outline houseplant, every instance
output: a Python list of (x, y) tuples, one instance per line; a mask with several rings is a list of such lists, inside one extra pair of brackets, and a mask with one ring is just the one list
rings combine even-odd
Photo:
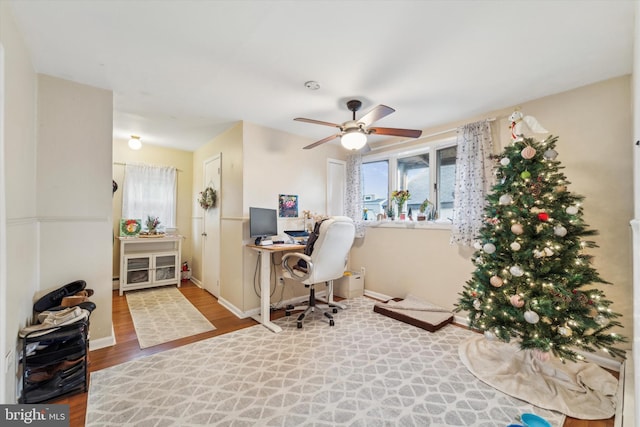
[(398, 214), (400, 219), (404, 219), (405, 214), (404, 211), (404, 206), (406, 202), (410, 197), (410, 192), (407, 190), (397, 190), (392, 192), (392, 200), (397, 204), (398, 210)]
[(418, 217), (419, 222), (420, 221), (425, 220), (431, 220), (435, 219), (435, 205), (432, 203), (427, 199), (426, 198), (422, 204), (421, 204), (419, 208), (420, 214)]

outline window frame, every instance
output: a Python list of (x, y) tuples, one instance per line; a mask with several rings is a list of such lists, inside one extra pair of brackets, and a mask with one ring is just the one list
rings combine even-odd
[[(428, 153), (430, 165), (433, 164), (437, 167), (429, 167), (429, 199), (438, 207), (438, 174), (440, 165), (437, 157), (438, 151), (457, 146), (457, 137), (450, 137), (428, 142), (417, 143), (408, 148), (399, 148), (377, 153), (366, 154), (362, 156), (362, 163), (369, 163), (379, 161), (387, 160), (389, 165), (388, 194), (398, 188), (398, 160), (404, 158), (416, 155)], [(418, 225), (422, 228), (450, 228), (452, 224), (451, 220), (439, 218), (432, 221), (383, 221), (384, 224), (396, 227), (411, 227)], [(368, 220), (363, 223), (371, 225), (375, 224), (380, 226), (380, 221)]]

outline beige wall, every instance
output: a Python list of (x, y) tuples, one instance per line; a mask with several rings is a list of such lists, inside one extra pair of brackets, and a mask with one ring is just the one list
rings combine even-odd
[[(299, 195), (299, 213), (306, 209), (319, 214), (326, 214), (327, 198), (327, 158), (344, 160), (349, 153), (336, 143), (328, 143), (309, 150), (302, 149), (313, 141), (302, 137), (245, 122), (244, 147), (244, 200), (243, 213), (244, 217), (243, 244), (252, 243), (249, 233), (248, 222), (249, 206), (277, 209), (279, 194)], [(244, 247), (244, 284), (245, 296), (242, 310), (245, 312), (259, 308), (260, 300), (254, 289), (253, 277), (258, 257), (256, 252)], [(297, 296), (308, 294), (308, 289), (287, 280), (285, 286), (278, 285), (271, 298), (272, 305)], [(303, 222), (299, 219), (279, 219), (278, 229), (280, 234), (284, 235), (283, 231), (287, 229), (303, 229)], [(278, 257), (275, 262), (280, 262)]]
[[(569, 191), (586, 196), (584, 203), (585, 222), (601, 233), (593, 238), (600, 247), (593, 250), (594, 266), (605, 280), (612, 282), (613, 286), (603, 285), (608, 298), (614, 301), (612, 309), (623, 314), (624, 334), (631, 338), (633, 309), (632, 304), (631, 237), (629, 225), (633, 208), (631, 122), (631, 99), (630, 76), (625, 76), (544, 98), (519, 104), (524, 113), (536, 117), (543, 126), (559, 138), (556, 148), (566, 176), (570, 182)], [(393, 297), (403, 297), (407, 293), (412, 293), (447, 307), (453, 307), (463, 286), (474, 269), (469, 252), (449, 244), (449, 231), (392, 229), (369, 229), (363, 240), (357, 241), (351, 255), (352, 268), (366, 267), (365, 286), (367, 290)], [(509, 124), (506, 118), (513, 110), (514, 106), (503, 110), (488, 112), (484, 115), (445, 125), (436, 129), (426, 129), (424, 133), (429, 134), (488, 117), (497, 117), (493, 126), (498, 139), (494, 141), (496, 153), (509, 143)]]
[[(202, 166), (205, 159), (221, 153), (222, 162), (221, 191), (221, 269), (220, 300), (240, 316), (259, 307), (259, 298), (254, 289), (253, 277), (257, 258), (257, 254), (244, 246), (250, 242), (248, 227), (249, 206), (277, 208), (278, 194), (296, 194), (300, 196), (300, 211), (306, 209), (323, 214), (326, 208), (326, 185), (327, 157), (343, 159), (347, 153), (335, 144), (328, 144), (313, 150), (301, 150), (311, 140), (242, 121), (215, 138), (207, 144), (194, 152), (194, 194), (199, 190), (197, 183), (202, 181)], [(199, 237), (202, 225), (202, 217), (193, 215), (193, 242), (194, 275), (197, 282), (202, 278), (201, 243)], [(304, 294), (305, 288), (289, 285), (275, 293), (271, 300), (275, 303), (280, 299)], [(296, 220), (279, 220), (279, 230), (301, 227), (302, 221)]]
[[(37, 83), (35, 71), (25, 44), (15, 24), (9, 3), (0, 1), (0, 49), (4, 55), (4, 60), (2, 89), (4, 105), (0, 111), (4, 116), (0, 121), (2, 143), (0, 157), (5, 186), (1, 190), (5, 199), (6, 217), (0, 219), (6, 222), (6, 235), (0, 235), (6, 249), (6, 271), (0, 271), (0, 382), (0, 403), (12, 403), (16, 402), (16, 358), (18, 330), (32, 317), (32, 297), (38, 291), (38, 258), (36, 208), (36, 115)], [(13, 354), (13, 362), (6, 367), (4, 355)]]
[(38, 75), (37, 211), (39, 223), (40, 291), (37, 296), (79, 279), (86, 280), (88, 288), (95, 290), (92, 300), (97, 306), (91, 317), (91, 342), (112, 338), (111, 308), (112, 304), (111, 255), (112, 234), (111, 197), (113, 104), (111, 91), (104, 90), (48, 76)]
[(244, 169), (242, 155), (243, 126), (240, 122), (216, 137), (193, 153), (193, 196), (194, 214), (192, 218), (193, 259), (192, 272), (196, 282), (202, 285), (202, 253), (203, 211), (197, 203), (197, 195), (205, 187), (203, 171), (204, 161), (216, 155), (221, 153), (221, 187), (218, 192), (220, 210), (221, 214), (220, 223), (220, 267), (220, 300), (229, 302), (232, 306), (241, 307), (243, 299), (242, 276), (242, 258), (240, 254), (242, 243), (239, 237), (241, 233), (242, 199), (243, 195), (242, 178)]
[[(131, 150), (128, 146), (128, 140), (113, 139), (113, 165), (112, 170), (113, 178), (117, 183), (120, 189), (112, 196), (113, 236), (119, 236), (119, 221), (122, 216), (122, 194), (124, 179), (125, 163), (142, 163), (159, 166), (172, 166), (178, 169), (177, 180), (177, 201), (176, 224), (178, 231), (184, 238), (182, 246), (182, 261), (188, 262), (190, 266), (192, 262), (191, 247), (191, 236), (193, 200), (193, 153), (191, 152), (156, 146), (143, 143), (141, 150)], [(119, 276), (120, 249), (117, 238), (113, 247), (113, 265), (112, 274), (114, 278)]]

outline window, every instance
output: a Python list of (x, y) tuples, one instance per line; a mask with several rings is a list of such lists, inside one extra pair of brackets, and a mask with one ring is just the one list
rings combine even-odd
[(363, 191), (363, 208), (364, 210), (363, 219), (368, 220), (375, 220), (378, 214), (385, 213), (388, 207), (389, 195), (389, 160), (382, 160), (365, 163), (363, 162), (361, 168)]
[(450, 221), (453, 214), (453, 206), (456, 160), (456, 150), (455, 139), (449, 139), (439, 143), (420, 146), (409, 151), (399, 151), (389, 152), (379, 155), (363, 157), (362, 170), (363, 199), (366, 220), (375, 220), (378, 213), (386, 212), (389, 205), (389, 192), (395, 190), (409, 190), (410, 198), (407, 203), (407, 209), (411, 208), (414, 218), (418, 213), (420, 207), (426, 199), (435, 205), (437, 220)]
[(126, 165), (123, 189), (123, 196), (122, 217), (141, 219), (144, 226), (148, 216), (159, 218), (161, 227), (175, 227), (176, 203), (176, 169), (171, 167), (160, 167), (144, 165)]

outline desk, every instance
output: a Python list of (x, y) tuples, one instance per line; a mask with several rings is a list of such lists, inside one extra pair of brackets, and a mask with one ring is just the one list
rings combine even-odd
[(260, 296), (261, 302), (259, 315), (253, 316), (253, 318), (272, 331), (277, 333), (282, 331), (282, 328), (271, 322), (270, 315), (270, 288), (271, 266), (271, 255), (278, 252), (299, 251), (303, 251), (306, 245), (292, 244), (278, 244), (261, 246), (252, 244), (249, 244), (248, 247), (258, 252), (260, 256)]

